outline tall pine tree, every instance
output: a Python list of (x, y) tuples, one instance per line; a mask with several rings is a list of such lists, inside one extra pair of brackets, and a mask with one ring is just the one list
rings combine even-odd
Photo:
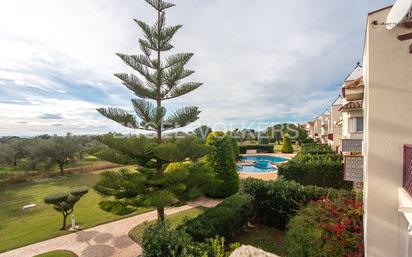
[[(157, 21), (151, 26), (140, 20), (134, 20), (143, 32), (144, 38), (139, 39), (139, 44), (142, 54), (135, 55), (117, 54), (124, 62), (135, 70), (140, 76), (133, 74), (119, 73), (115, 74), (129, 90), (133, 91), (137, 98), (131, 100), (136, 114), (132, 114), (123, 109), (111, 107), (97, 109), (102, 115), (129, 128), (151, 131), (156, 133), (156, 146), (151, 145), (145, 137), (133, 138), (129, 146), (124, 144), (113, 138), (107, 137), (102, 142), (114, 149), (128, 160), (135, 158), (146, 163), (154, 157), (155, 175), (159, 181), (163, 181), (165, 165), (170, 162), (188, 158), (191, 153), (183, 153), (188, 149), (181, 149), (172, 143), (162, 141), (162, 132), (169, 130), (183, 127), (197, 120), (200, 112), (197, 107), (186, 107), (175, 110), (172, 114), (167, 115), (166, 108), (162, 105), (163, 101), (170, 100), (186, 94), (200, 87), (203, 83), (191, 82), (181, 82), (195, 72), (184, 68), (194, 54), (190, 53), (181, 53), (164, 56), (164, 53), (172, 49), (171, 39), (183, 25), (166, 26), (165, 10), (176, 5), (160, 0), (144, 0), (156, 10)], [(157, 187), (153, 190), (159, 190), (157, 196), (166, 198), (160, 199), (153, 205), (157, 207), (159, 221), (164, 219), (164, 207), (173, 203), (168, 190), (165, 194), (167, 186), (152, 181), (153, 176), (147, 173), (147, 169), (142, 169), (142, 173), (146, 173), (146, 182), (148, 177), (152, 182), (148, 186), (155, 184)], [(106, 179), (104, 183), (103, 179), (96, 188), (102, 193), (109, 195), (120, 188), (108, 185), (110, 179)], [(207, 149), (202, 149), (198, 151), (205, 154)], [(143, 194), (140, 189), (133, 194)]]

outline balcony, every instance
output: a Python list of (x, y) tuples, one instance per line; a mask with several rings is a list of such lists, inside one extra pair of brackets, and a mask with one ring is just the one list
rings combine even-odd
[(362, 152), (362, 139), (342, 139), (342, 152)]
[(350, 155), (348, 156), (344, 156), (344, 180), (349, 181), (358, 182), (362, 182), (363, 180), (363, 173), (364, 161), (363, 156), (359, 156), (355, 155), (354, 156)]
[(407, 193), (411, 196), (412, 196), (412, 145), (404, 145), (404, 151), (403, 170), (403, 187)]

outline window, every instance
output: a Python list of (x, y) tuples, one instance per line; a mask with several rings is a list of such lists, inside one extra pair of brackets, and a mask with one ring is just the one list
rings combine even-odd
[(352, 124), (352, 131), (350, 132), (363, 132), (363, 117), (353, 117), (355, 118), (351, 118)]

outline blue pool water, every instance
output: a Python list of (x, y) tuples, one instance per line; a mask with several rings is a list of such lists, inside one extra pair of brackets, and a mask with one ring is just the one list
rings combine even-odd
[(268, 168), (259, 168), (253, 165), (238, 165), (238, 172), (255, 173), (264, 173), (273, 172), (277, 172), (277, 169), (272, 167)]
[(288, 160), (287, 158), (275, 156), (256, 155), (250, 155), (248, 156), (242, 156), (241, 159), (243, 161), (269, 161), (275, 163), (283, 162)]

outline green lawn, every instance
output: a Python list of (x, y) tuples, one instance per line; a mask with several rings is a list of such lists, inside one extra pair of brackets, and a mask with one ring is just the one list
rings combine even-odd
[(245, 232), (235, 237), (231, 242), (238, 242), (245, 245), (251, 245), (258, 248), (262, 249), (262, 250), (276, 254), (280, 256), (285, 256), (285, 251), (283, 247), (284, 243), (283, 244), (284, 232), (281, 231), (274, 228), (269, 227), (262, 225), (257, 225), (248, 228)]
[[(166, 219), (169, 223), (171, 227), (171, 228), (175, 228), (181, 224), (187, 219), (191, 219), (194, 218), (200, 214), (204, 212), (205, 208), (201, 207), (196, 207), (198, 208), (194, 208), (174, 214), (166, 217)], [(141, 243), (141, 241), (145, 228), (150, 225), (155, 223), (155, 221), (150, 221), (138, 225), (132, 229), (129, 233), (130, 238), (139, 244)]]
[(53, 251), (49, 252), (34, 256), (35, 257), (76, 257), (78, 256), (74, 253), (70, 251), (62, 250), (55, 250), (57, 251)]
[[(91, 187), (99, 180), (99, 172), (90, 172), (90, 173), (67, 175), (63, 177), (58, 177), (41, 182), (17, 185), (0, 190), (0, 253), (5, 251), (68, 233), (67, 231), (60, 231), (62, 216), (49, 205), (43, 204), (43, 197), (51, 193), (62, 191), (67, 191), (71, 189), (82, 185)], [(92, 188), (76, 205), (74, 213), (76, 218), (76, 222), (83, 228), (91, 227), (100, 224), (123, 218), (126, 216), (118, 216), (104, 211), (99, 208), (98, 204), (102, 197), (97, 194)], [(37, 208), (23, 211), (21, 206), (32, 203), (36, 203)], [(142, 209), (128, 216), (147, 211), (147, 209)]]

